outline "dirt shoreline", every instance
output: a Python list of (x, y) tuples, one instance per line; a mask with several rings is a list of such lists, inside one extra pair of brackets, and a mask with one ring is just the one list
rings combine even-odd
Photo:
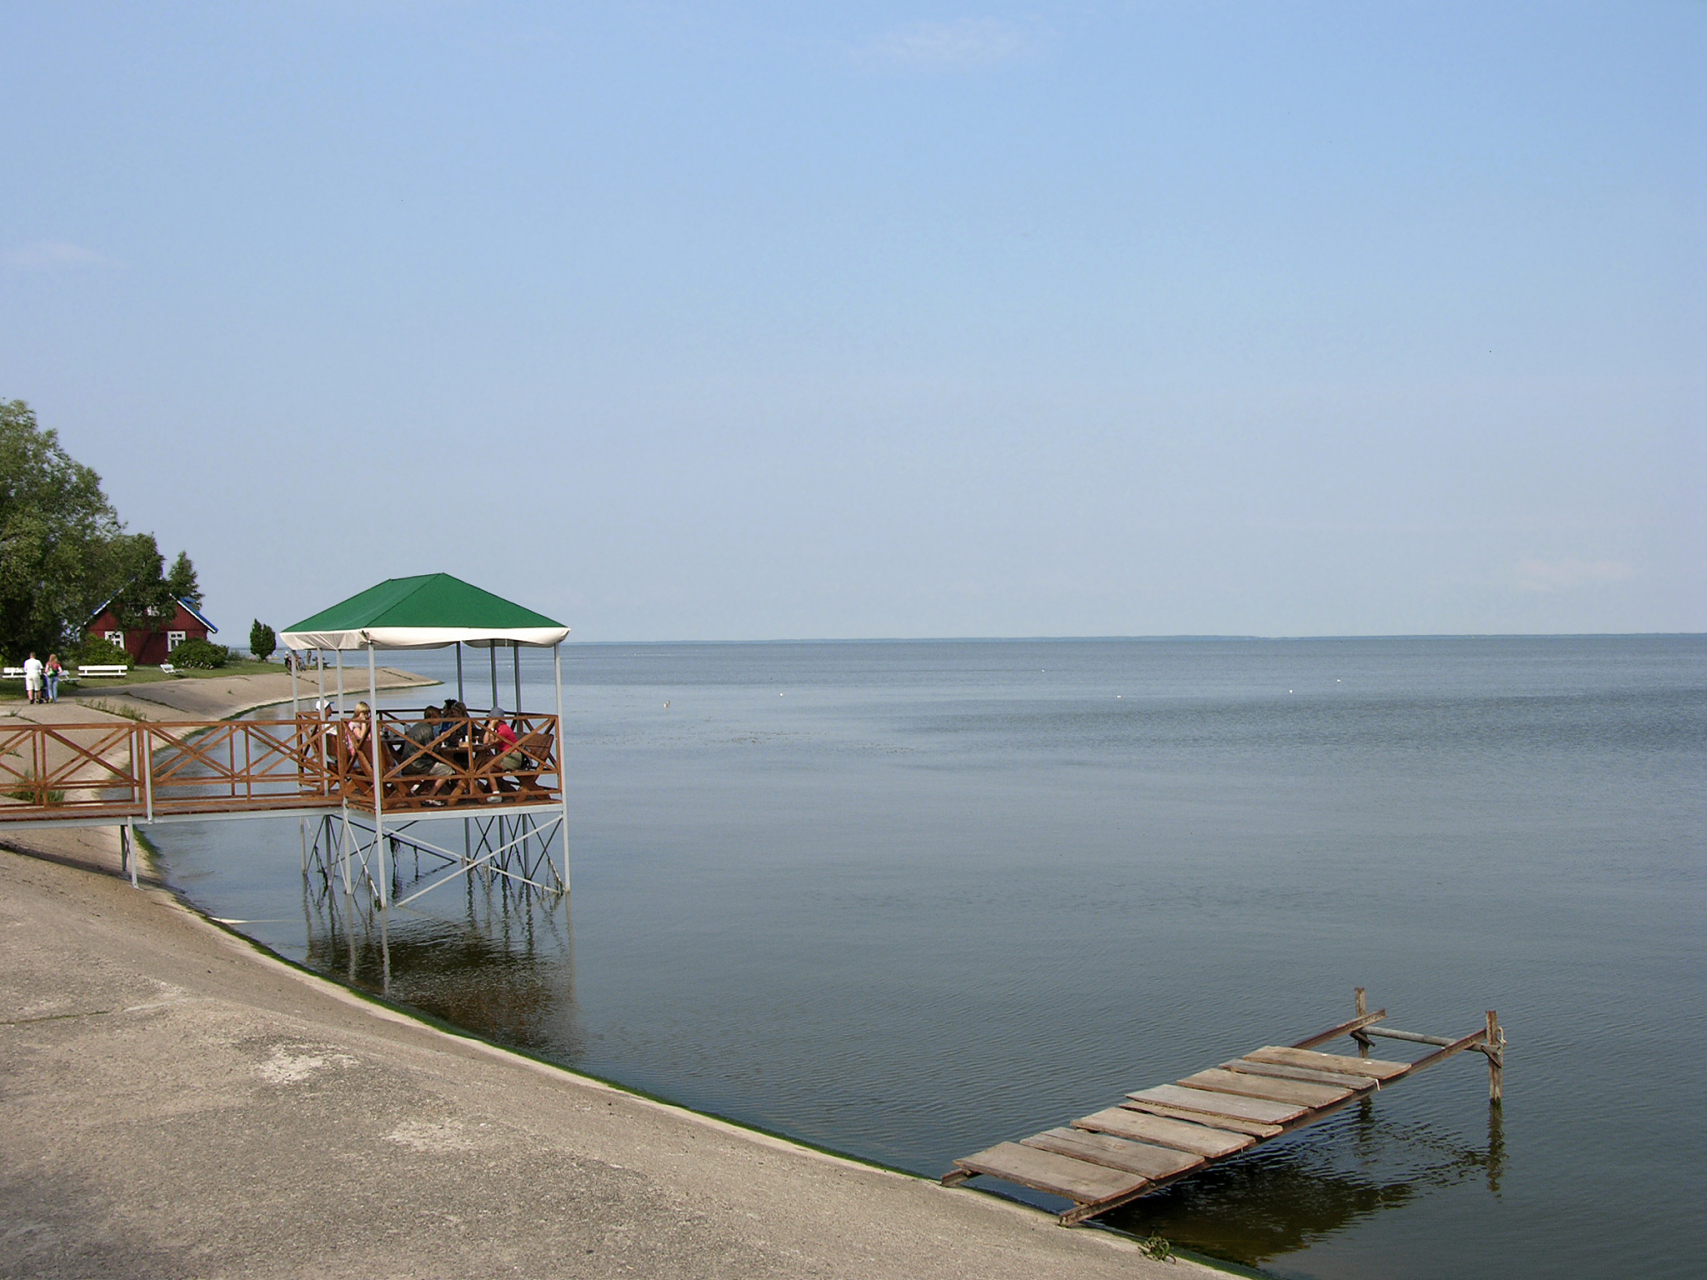
[[(9, 833), (0, 859), (0, 1077), (8, 1140), (0, 1146), (0, 1276), (651, 1276), (1024, 1277), (1028, 1279), (1219, 1275), (1189, 1262), (1161, 1263), (1109, 1232), (1059, 1229), (1051, 1216), (999, 1199), (851, 1161), (635, 1094), (425, 1023), (288, 964), (203, 918), (155, 880), (134, 891), (118, 874), (118, 841), (110, 828)], [(225, 716), (278, 700), (262, 676), (215, 682)], [(205, 689), (193, 699), (136, 699), (148, 718), (218, 717)], [(177, 692), (189, 681), (143, 688)]]

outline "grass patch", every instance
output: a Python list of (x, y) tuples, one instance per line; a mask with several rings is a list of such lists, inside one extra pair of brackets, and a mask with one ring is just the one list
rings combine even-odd
[(1174, 1262), (1176, 1257), (1170, 1242), (1163, 1236), (1154, 1233), (1138, 1241), (1140, 1250), (1145, 1256), (1157, 1261)]
[(23, 803), (52, 806), (63, 805), (66, 794), (62, 789), (44, 789), (38, 780), (38, 775), (33, 772), (24, 775), (20, 783), (5, 793), (6, 797)]
[(136, 708), (96, 698), (80, 700), (80, 704), (94, 710), (140, 722), (146, 721), (146, 716)]
[(220, 668), (201, 669), (179, 668), (175, 674), (162, 673), (156, 666), (136, 666), (127, 676), (120, 678), (92, 678), (79, 681), (76, 686), (79, 700), (87, 700), (88, 695), (109, 689), (116, 689), (179, 679), (215, 679), (226, 677), (286, 673), (281, 663), (266, 663), (250, 660), (233, 660)]

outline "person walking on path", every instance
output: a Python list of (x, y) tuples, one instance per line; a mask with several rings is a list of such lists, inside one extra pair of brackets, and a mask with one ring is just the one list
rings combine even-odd
[(25, 689), (28, 704), (38, 704), (44, 701), (43, 688), (44, 666), (32, 650), (23, 665)]
[(58, 659), (56, 654), (50, 653), (44, 668), (44, 678), (46, 699), (47, 703), (56, 703), (59, 683), (65, 673)]

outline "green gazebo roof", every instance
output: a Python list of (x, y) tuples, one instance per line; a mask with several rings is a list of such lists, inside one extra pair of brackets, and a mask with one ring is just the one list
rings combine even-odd
[(301, 621), (281, 632), (280, 641), (291, 649), (435, 648), (461, 642), (484, 647), (493, 643), (550, 646), (566, 638), (569, 628), (550, 618), (449, 575), (440, 573), (387, 580)]

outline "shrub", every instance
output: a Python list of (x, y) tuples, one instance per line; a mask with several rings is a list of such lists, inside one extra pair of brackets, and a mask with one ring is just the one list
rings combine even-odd
[(90, 665), (111, 665), (122, 664), (128, 668), (133, 668), (135, 661), (134, 657), (122, 647), (102, 637), (92, 636), (85, 639), (77, 651), (76, 658), (79, 663)]
[(192, 638), (179, 643), (170, 653), (170, 662), (176, 667), (203, 669), (221, 668), (227, 664), (230, 655), (228, 649), (199, 638)]

